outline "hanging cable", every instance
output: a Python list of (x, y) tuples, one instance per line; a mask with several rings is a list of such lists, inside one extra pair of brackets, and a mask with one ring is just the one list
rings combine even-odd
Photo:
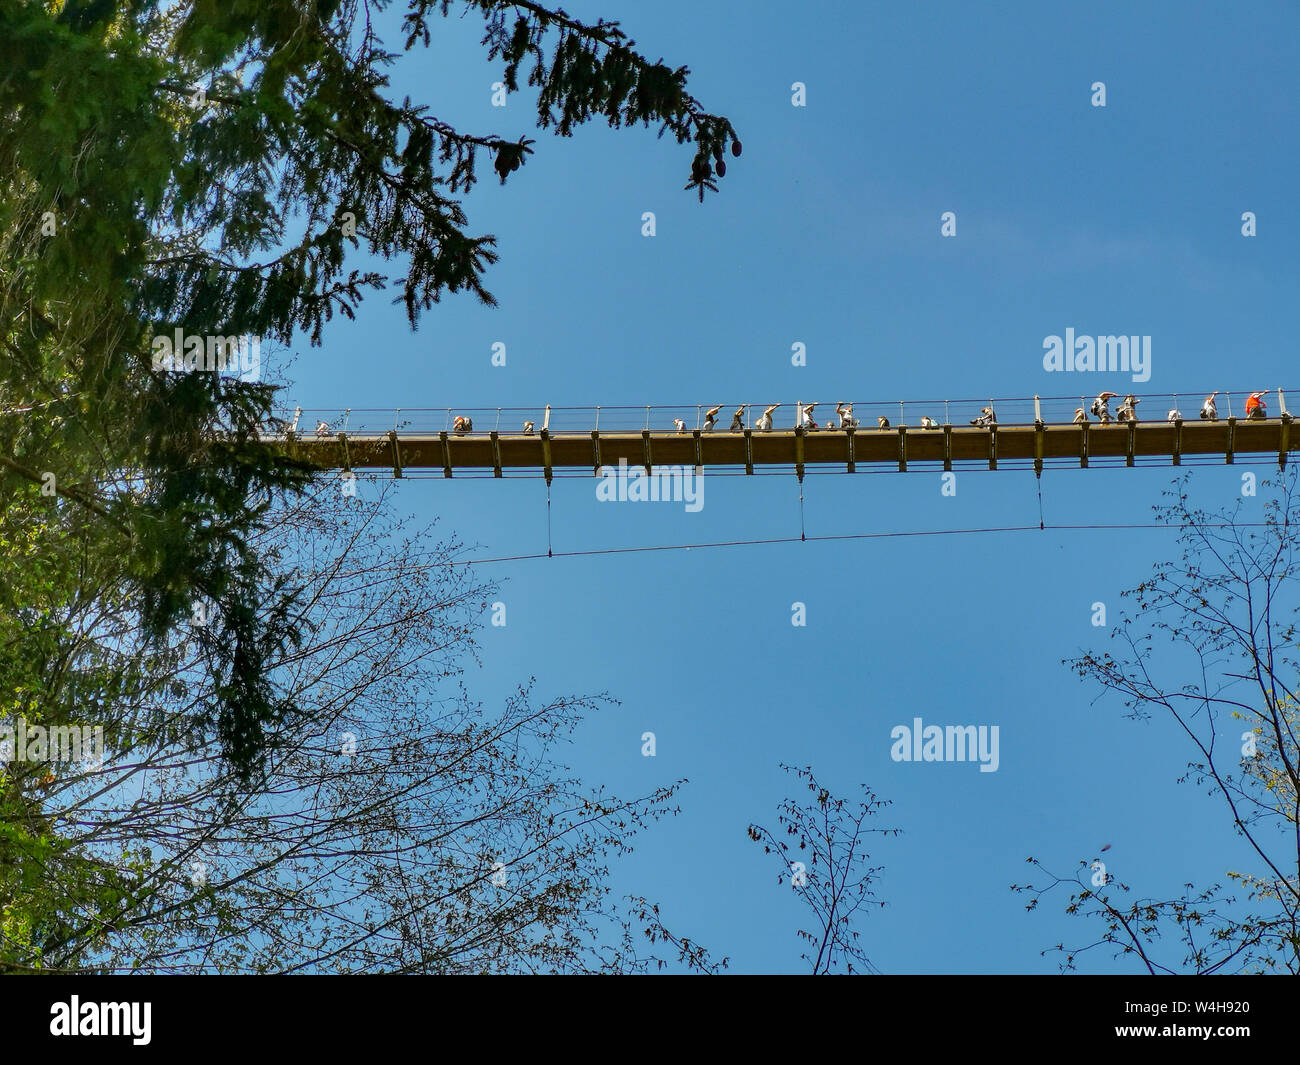
[(547, 557), (553, 557), (552, 548), (551, 517), (551, 485), (548, 479), (546, 490), (546, 516), (547, 538)]
[(1045, 530), (1042, 492), (1042, 480), (1041, 475), (1036, 476), (1038, 501), (1040, 516), (1040, 530)]
[(801, 478), (799, 484), (800, 525), (801, 532), (800, 541), (806, 541), (805, 528), (804, 503), (803, 483)]
[[(528, 560), (546, 557), (583, 557), (605, 555), (648, 553), (706, 548), (787, 544), (801, 541), (787, 537), (631, 547), (600, 548), (558, 552), (553, 555), (527, 554), (479, 559), (452, 560), (445, 563), (448, 567)], [(931, 530), (908, 530), (887, 532), (820, 535), (800, 538), (807, 542), (819, 542), (1010, 533), (1035, 531), (1034, 525)], [(1051, 531), (1066, 532), (1075, 531), (1182, 530), (1185, 526), (1157, 522), (1153, 523), (1069, 524), (1053, 526)], [(1236, 523), (1199, 523), (1197, 529), (1266, 528), (1279, 523), (1262, 522)]]

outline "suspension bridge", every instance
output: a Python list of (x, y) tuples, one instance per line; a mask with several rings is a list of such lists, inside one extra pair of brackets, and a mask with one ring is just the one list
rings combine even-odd
[[(706, 406), (336, 409), (284, 411), (263, 438), (326, 470), (389, 470), (399, 479), (411, 471), (441, 471), (442, 475), (543, 476), (549, 483), (556, 471), (582, 471), (591, 476), (616, 468), (679, 466), (726, 473), (791, 472), (802, 481), (806, 471), (835, 469), (851, 473), (862, 467), (909, 469), (1042, 469), (1052, 466), (1183, 465), (1275, 457), (1280, 466), (1298, 445), (1282, 388), (1268, 392), (1263, 409), (1246, 418), (1241, 405), (1248, 392), (1218, 393), (1216, 420), (1199, 418), (1202, 394), (1140, 394), (1134, 420), (1091, 417), (1089, 398), (1072, 396), (852, 403), (856, 425), (841, 427), (831, 404), (820, 403), (807, 415), (808, 402), (726, 404), (711, 426)], [(762, 413), (773, 407), (772, 428), (766, 428)], [(1189, 401), (1191, 418), (1184, 417), (1179, 403)], [(989, 410), (996, 421), (979, 423)]]

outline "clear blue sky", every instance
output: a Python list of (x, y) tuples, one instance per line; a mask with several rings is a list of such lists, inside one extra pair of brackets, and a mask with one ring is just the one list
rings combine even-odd
[[(335, 321), (322, 348), (295, 347), (288, 402), (313, 407), (731, 404), (769, 396), (804, 399), (950, 397), (1300, 386), (1296, 378), (1300, 12), (1293, 3), (902, 4), (567, 0), (574, 16), (617, 18), (649, 57), (690, 66), (694, 95), (737, 125), (745, 151), (704, 206), (684, 190), (690, 151), (646, 131), (583, 127), (568, 141), (535, 132), (529, 92), (494, 109), (477, 18), (436, 22), (434, 49), (403, 61), (394, 82), (442, 118), (474, 132), (537, 136), (536, 154), (502, 189), (489, 170), (466, 204), (472, 229), (497, 234), (502, 261), (488, 275), (499, 309), (451, 296), (413, 334), (386, 295), (368, 300), (355, 323)], [(862, 924), (872, 961), (885, 972), (1052, 972), (1044, 946), (1096, 938), (1052, 904), (1030, 915), (1007, 885), (1026, 879), (1028, 854), (1064, 873), (1108, 842), (1111, 871), (1157, 897), (1248, 864), (1216, 805), (1176, 780), (1188, 753), (1165, 723), (1134, 724), (1060, 663), (1106, 638), (1089, 623), (1094, 600), (1119, 615), (1120, 595), (1175, 546), (1168, 532), (1048, 532), (700, 550), (494, 564), (509, 625), (483, 629), (484, 664), (468, 681), (487, 700), (535, 673), (542, 693), (611, 691), (623, 705), (588, 723), (572, 753), (579, 770), (627, 795), (685, 776), (681, 816), (649, 832), (617, 871), (616, 887), (657, 899), (669, 926), (731, 958), (734, 971), (798, 971), (800, 905), (744, 829), (754, 819), (770, 823), (789, 788), (777, 762), (809, 764), (839, 793), (863, 781), (894, 803), (889, 820), (906, 834), (877, 844), (887, 908)], [(666, 504), (597, 504), (593, 479), (557, 479), (552, 493), (556, 550), (798, 535), (800, 491), (793, 477), (712, 477), (701, 513)], [(969, 471), (945, 499), (936, 472), (811, 477), (804, 483), (809, 534), (1037, 524), (1033, 472)], [(543, 481), (437, 479), (402, 484), (401, 510), (442, 522), (489, 557), (546, 550)], [(1048, 470), (1042, 488), (1049, 522), (1145, 522), (1170, 470)], [(1151, 335), (1152, 380), (1044, 373), (1042, 339), (1072, 327), (1082, 334)], [(1001, 768), (891, 762), (890, 729), (919, 715), (929, 723), (999, 725)], [(1242, 470), (1209, 467), (1194, 473), (1195, 498), (1210, 507), (1234, 503)], [(957, 237), (940, 237), (941, 212), (957, 212)], [(641, 212), (657, 213), (657, 237), (641, 237)], [(657, 734), (658, 757), (641, 757), (642, 732)], [(1090, 106), (1092, 82), (1106, 82), (1107, 107)], [(1256, 212), (1258, 236), (1241, 236), (1242, 212)], [(807, 367), (790, 366), (793, 342), (807, 344)], [(791, 106), (793, 82), (807, 83), (807, 107)], [(791, 626), (793, 602), (807, 604), (807, 627)], [(495, 341), (507, 344), (507, 367), (490, 365)], [(1116, 970), (1100, 953), (1084, 970)]]

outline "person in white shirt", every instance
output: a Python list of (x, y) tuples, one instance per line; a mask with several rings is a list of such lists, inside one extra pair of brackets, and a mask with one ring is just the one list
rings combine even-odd
[(1100, 420), (1101, 425), (1109, 425), (1112, 419), (1108, 407), (1109, 399), (1117, 398), (1117, 394), (1104, 391), (1098, 395), (1091, 405), (1091, 413)]
[(1117, 420), (1122, 423), (1137, 421), (1135, 407), (1141, 400), (1131, 394), (1126, 396), (1122, 405), (1117, 413)]

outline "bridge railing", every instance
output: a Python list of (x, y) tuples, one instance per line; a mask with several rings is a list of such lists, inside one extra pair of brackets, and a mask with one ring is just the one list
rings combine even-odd
[[(566, 407), (434, 408), (309, 408), (276, 410), (265, 430), (273, 434), (292, 428), (299, 437), (323, 436), (378, 437), (395, 430), (399, 435), (433, 435), (457, 432), (457, 417), (469, 420), (468, 435), (539, 433), (545, 428), (553, 435), (602, 433), (687, 432), (706, 429), (708, 413), (716, 403), (689, 405)], [(959, 427), (974, 424), (984, 410), (991, 407), (999, 426), (1033, 425), (1039, 416), (1045, 424), (1072, 424), (1080, 408), (1093, 425), (1099, 420), (1089, 412), (1095, 395), (890, 401), (853, 400), (852, 414), (861, 429), (900, 426), (921, 427), (923, 418)], [(727, 432), (733, 427), (756, 429), (766, 409), (773, 405), (772, 429), (788, 431), (796, 426), (799, 412), (815, 402), (811, 415), (820, 429), (841, 427), (835, 401), (812, 395), (799, 399), (723, 403), (714, 416), (713, 432)], [(1206, 392), (1135, 394), (1139, 422), (1165, 422), (1177, 410), (1184, 420), (1197, 420)], [(1216, 399), (1219, 418), (1244, 417), (1249, 390), (1220, 391)], [(1285, 390), (1273, 388), (1264, 398), (1267, 417), (1276, 418), (1285, 411)], [(1109, 414), (1113, 421), (1126, 397), (1121, 395), (1109, 401)]]

